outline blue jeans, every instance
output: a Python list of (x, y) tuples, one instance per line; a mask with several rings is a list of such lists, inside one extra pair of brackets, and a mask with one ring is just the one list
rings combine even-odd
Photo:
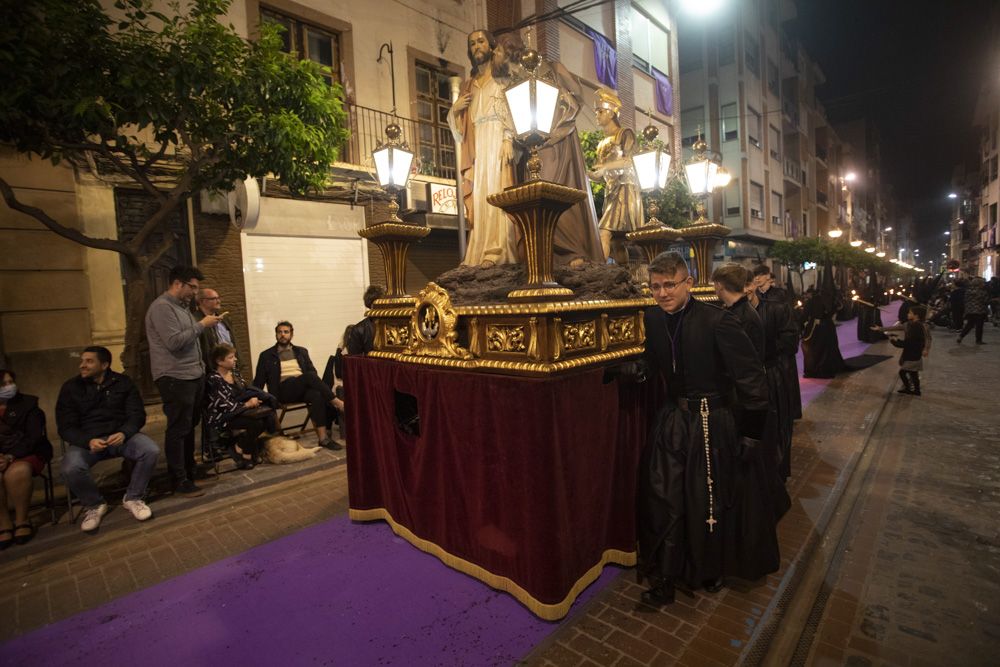
[(62, 460), (61, 469), (64, 480), (72, 493), (80, 499), (84, 507), (91, 508), (99, 506), (104, 501), (90, 473), (90, 468), (100, 461), (121, 457), (134, 462), (134, 467), (125, 496), (126, 500), (138, 499), (142, 498), (155, 469), (160, 450), (157, 444), (143, 433), (137, 433), (121, 445), (108, 447), (98, 452), (94, 452), (77, 446), (69, 446)]

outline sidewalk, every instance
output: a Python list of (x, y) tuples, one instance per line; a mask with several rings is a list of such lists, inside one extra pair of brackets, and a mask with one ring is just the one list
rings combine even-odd
[[(801, 564), (812, 551), (829, 518), (831, 500), (838, 496), (877, 417), (896, 372), (894, 359), (834, 380), (806, 410), (805, 419), (797, 425), (790, 488), (795, 505), (780, 525), (782, 570), (757, 586), (726, 590), (714, 596), (699, 594), (693, 601), (681, 596), (676, 604), (657, 612), (637, 605), (640, 588), (632, 582), (629, 570), (576, 609), (565, 621), (542, 629), (550, 635), (523, 662), (527, 664), (732, 664), (741, 659), (754, 662), (764, 648), (781, 603), (795, 586)], [(320, 452), (318, 469), (308, 473), (298, 466), (264, 466), (249, 473), (279, 475), (269, 486), (239, 482), (240, 474), (227, 474), (204, 499), (156, 501), (154, 520), (140, 524), (116, 509), (97, 535), (82, 535), (77, 527), (61, 524), (59, 539), (38, 537), (34, 544), (0, 553), (0, 579), (9, 583), (0, 593), (0, 640), (5, 640), (158, 583), (344, 514), (347, 502), (346, 469), (332, 453)], [(413, 619), (413, 627), (398, 635), (384, 636), (378, 624), (361, 629), (371, 635), (367, 641), (387, 641), (404, 647), (417, 636), (440, 634), (443, 663), (456, 656), (446, 648), (461, 618), (461, 610), (441, 608), (449, 627), (427, 626), (427, 618)], [(343, 572), (326, 571), (327, 563), (318, 561), (312, 575), (322, 571), (327, 585), (349, 588)], [(341, 610), (335, 618), (315, 618), (320, 627), (330, 622), (340, 625), (352, 616)], [(511, 660), (483, 657), (481, 664), (509, 664)], [(393, 604), (405, 608), (414, 603), (396, 595)], [(887, 342), (869, 351), (890, 354)], [(481, 586), (484, 597), (504, 597)], [(851, 335), (854, 323), (847, 322), (843, 334)]]
[[(218, 499), (236, 499), (246, 493), (341, 465), (345, 462), (345, 450), (333, 451), (323, 448), (311, 459), (297, 463), (277, 465), (266, 463), (247, 471), (236, 470), (231, 458), (220, 461), (218, 476), (205, 464), (211, 479), (197, 482), (206, 492), (203, 497), (189, 498), (173, 495), (170, 490), (165, 456), (162, 451), (165, 426), (165, 419), (159, 406), (147, 406), (147, 424), (142, 430), (162, 448), (156, 470), (150, 483), (147, 499), (157, 518), (199, 507)], [(52, 464), (55, 483), (56, 525), (51, 524), (51, 511), (43, 506), (44, 496), (40, 480), (36, 482), (31, 518), (38, 531), (31, 543), (0, 553), (0, 565), (8, 556), (31, 557), (46, 550), (78, 539), (80, 504), (73, 505), (74, 523), (67, 512), (66, 491), (60, 471), (57, 445), (57, 457)], [(92, 469), (95, 480), (111, 509), (102, 521), (101, 530), (105, 532), (133, 523), (134, 519), (120, 507), (125, 486), (120, 473), (122, 458), (101, 462)], [(297, 439), (303, 445), (315, 446), (317, 439), (313, 430)], [(201, 460), (200, 435), (196, 441), (196, 459)]]

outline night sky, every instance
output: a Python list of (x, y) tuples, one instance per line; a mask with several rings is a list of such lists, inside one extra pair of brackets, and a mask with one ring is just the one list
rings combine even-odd
[(977, 163), (979, 133), (971, 127), (976, 100), (984, 76), (989, 35), (987, 20), (990, 8), (999, 0), (940, 0), (933, 2), (891, 0), (798, 0), (798, 19), (791, 25), (807, 52), (818, 62), (828, 81), (817, 92), (832, 122), (866, 116), (874, 121), (882, 136), (882, 179), (893, 184), (901, 209), (913, 212), (919, 244), (932, 248), (931, 241), (942, 241), (951, 210), (947, 198), (955, 165), (961, 162)]

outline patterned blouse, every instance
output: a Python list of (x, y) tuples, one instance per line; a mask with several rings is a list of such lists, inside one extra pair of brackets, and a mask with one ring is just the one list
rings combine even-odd
[(230, 384), (216, 371), (212, 371), (207, 378), (207, 417), (209, 424), (219, 428), (225, 428), (227, 423), (241, 411), (245, 401), (238, 400), (249, 386), (237, 371), (233, 370), (234, 383)]

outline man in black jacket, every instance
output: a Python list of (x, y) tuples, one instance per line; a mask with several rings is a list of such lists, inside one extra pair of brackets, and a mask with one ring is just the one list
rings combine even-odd
[(96, 531), (108, 509), (90, 473), (90, 468), (99, 461), (122, 456), (135, 464), (122, 504), (137, 520), (144, 521), (153, 515), (143, 500), (150, 479), (155, 469), (160, 449), (154, 441), (140, 431), (147, 419), (139, 391), (128, 377), (111, 370), (111, 353), (106, 347), (90, 346), (81, 353), (80, 375), (65, 382), (60, 391), (56, 406), (56, 418), (60, 436), (70, 445), (62, 460), (62, 474), (70, 490), (80, 499), (85, 511), (81, 527), (85, 531)]
[(319, 376), (306, 348), (291, 344), (294, 331), (292, 324), (283, 320), (275, 327), (276, 345), (260, 353), (256, 367), (253, 385), (275, 395), (283, 403), (307, 402), (309, 415), (316, 429), (319, 445), (332, 450), (339, 450), (343, 447), (329, 437), (326, 425), (328, 421), (328, 410), (334, 410), (335, 396), (331, 387), (325, 384)]
[[(353, 355), (370, 353), (374, 348), (374, 340), (375, 332), (374, 323), (369, 317), (365, 317), (352, 328), (346, 343), (348, 353)], [(376, 300), (384, 296), (385, 290), (381, 286), (371, 285), (366, 290), (363, 296), (363, 300), (366, 310), (371, 310)]]
[[(640, 460), (638, 492), (638, 572), (653, 585), (642, 596), (643, 603), (658, 605), (673, 603), (675, 583), (718, 591), (724, 575), (752, 579), (777, 570), (780, 562), (772, 507), (745, 505), (760, 498), (758, 480), (744, 478), (745, 468), (761, 469), (754, 463), (769, 403), (763, 365), (735, 316), (719, 307), (696, 300), (689, 292), (693, 281), (685, 261), (678, 253), (662, 253), (649, 264), (649, 283), (656, 305), (645, 312), (646, 356), (653, 377), (661, 374), (668, 391)], [(740, 405), (740, 421), (735, 423), (733, 399)]]

